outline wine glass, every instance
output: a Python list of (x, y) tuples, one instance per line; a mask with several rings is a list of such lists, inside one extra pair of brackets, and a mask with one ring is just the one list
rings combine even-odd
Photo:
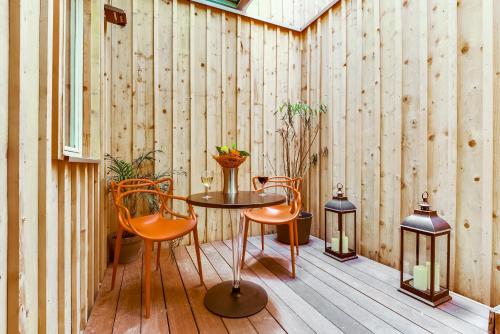
[[(264, 176), (257, 176), (257, 179), (260, 184), (261, 184), (261, 188), (264, 188), (265, 184), (268, 182), (269, 178), (270, 177)], [(266, 194), (264, 190), (258, 195), (263, 196), (267, 195)]]
[(203, 185), (205, 188), (205, 196), (202, 197), (205, 199), (213, 198), (208, 193), (209, 190), (214, 177), (214, 175), (213, 171), (203, 171), (201, 177), (201, 181)]

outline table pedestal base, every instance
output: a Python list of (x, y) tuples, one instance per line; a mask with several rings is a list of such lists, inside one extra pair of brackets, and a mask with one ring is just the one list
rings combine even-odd
[(233, 281), (225, 281), (209, 289), (206, 294), (204, 301), (204, 303), (208, 310), (219, 316), (231, 318), (238, 318), (247, 317), (257, 313), (267, 305), (268, 297), (266, 292), (263, 288), (256, 284), (248, 281), (240, 281), (239, 291), (234, 289), (233, 288)]

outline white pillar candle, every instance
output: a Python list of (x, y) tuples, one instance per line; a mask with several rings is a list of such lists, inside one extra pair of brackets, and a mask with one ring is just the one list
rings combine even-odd
[(427, 267), (424, 265), (415, 265), (413, 269), (413, 287), (419, 290), (426, 290), (427, 288)]
[(342, 253), (348, 253), (348, 237), (344, 235), (342, 238)]
[(339, 238), (337, 237), (332, 237), (331, 240), (331, 250), (337, 252), (339, 251)]
[[(439, 263), (436, 263), (435, 266), (435, 273), (434, 278), (435, 276), (434, 283), (435, 283), (434, 287), (434, 291), (437, 292), (440, 290), (440, 280)], [(431, 277), (431, 262), (429, 261), (426, 262), (427, 274), (427, 289), (429, 289), (430, 291)]]

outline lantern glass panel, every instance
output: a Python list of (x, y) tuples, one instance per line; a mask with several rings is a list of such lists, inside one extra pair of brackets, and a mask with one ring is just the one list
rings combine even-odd
[(344, 215), (343, 219), (344, 221), (344, 225), (343, 229), (345, 234), (348, 239), (348, 248), (353, 251), (355, 251), (355, 237), (356, 239), (355, 232), (355, 217), (354, 213), (351, 213)]
[[(354, 227), (355, 229), (354, 220), (354, 213), (349, 213), (339, 214), (335, 212), (327, 212), (326, 237), (327, 235), (327, 247), (331, 247), (331, 250), (340, 253), (346, 254), (351, 251), (355, 251), (355, 240)], [(339, 219), (341, 215), (342, 227), (342, 249), (340, 249), (340, 230)]]
[(448, 254), (447, 247), (449, 234), (447, 234), (436, 237), (436, 256), (435, 254), (436, 262), (436, 280), (435, 287), (436, 287), (435, 291), (438, 292), (443, 289), (449, 289), (448, 282), (447, 272), (448, 262)]
[(408, 284), (417, 289), (423, 291), (427, 291), (429, 282), (428, 272), (430, 272), (430, 258), (431, 237), (410, 231), (405, 230), (403, 233), (404, 242), (403, 257), (403, 280), (405, 281), (410, 280)]

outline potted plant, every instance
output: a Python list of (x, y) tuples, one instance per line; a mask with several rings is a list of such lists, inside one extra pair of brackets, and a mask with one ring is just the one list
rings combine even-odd
[[(320, 115), (326, 112), (326, 108), (323, 104), (315, 108), (303, 102), (292, 103), (288, 102), (280, 106), (275, 113), (280, 123), (276, 131), (279, 135), (282, 146), (281, 159), (282, 174), (291, 178), (304, 177), (311, 166), (316, 164), (318, 160), (318, 153), (312, 151), (315, 142), (320, 131), (319, 121)], [(311, 229), (312, 214), (303, 210), (302, 209), (297, 220), (298, 238), (299, 244), (303, 244), (308, 243)], [(290, 239), (288, 225), (277, 226), (277, 237), (280, 242), (290, 244)]]
[[(129, 179), (143, 178), (151, 180), (158, 180), (164, 177), (182, 174), (187, 174), (182, 170), (167, 171), (160, 173), (153, 173), (154, 154), (161, 151), (150, 151), (140, 155), (131, 162), (122, 159), (108, 154), (105, 155), (107, 175), (108, 191), (111, 191), (110, 185), (112, 181), (116, 183)], [(124, 203), (133, 218), (140, 209), (142, 214), (150, 214), (159, 211), (159, 204), (156, 196), (148, 194), (140, 194), (140, 196), (135, 196), (127, 197)], [(119, 263), (124, 264), (132, 262), (140, 256), (142, 247), (142, 238), (132, 233), (125, 231), (122, 236), (121, 249), (119, 259)], [(116, 232), (112, 232), (108, 234), (108, 243), (110, 258), (113, 260), (116, 240)], [(170, 184), (160, 184), (159, 186), (162, 191), (168, 192)], [(179, 245), (181, 238), (173, 241), (169, 242), (170, 248)]]

